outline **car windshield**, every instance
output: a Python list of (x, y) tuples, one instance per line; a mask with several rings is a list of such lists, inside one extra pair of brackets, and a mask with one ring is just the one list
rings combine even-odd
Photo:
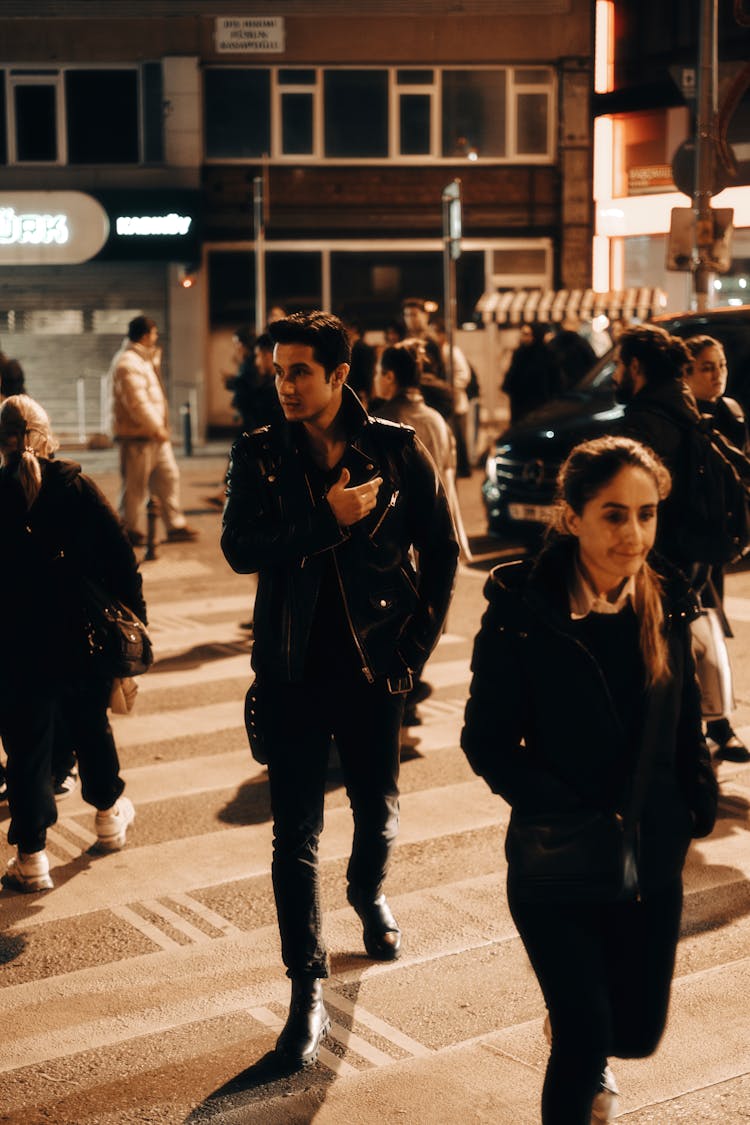
[(612, 376), (615, 369), (614, 348), (603, 355), (582, 379), (573, 388), (574, 393), (582, 391), (588, 392), (608, 390), (612, 388)]

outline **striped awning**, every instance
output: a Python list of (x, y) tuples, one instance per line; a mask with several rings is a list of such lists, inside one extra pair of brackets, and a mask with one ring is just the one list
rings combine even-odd
[(665, 310), (666, 304), (666, 293), (657, 287), (643, 287), (600, 293), (590, 289), (562, 290), (495, 289), (486, 291), (477, 304), (477, 310), (485, 322), (495, 321), (499, 325), (511, 326), (529, 322), (559, 323), (568, 317), (577, 316), (586, 322), (603, 313), (611, 320), (636, 318), (643, 321)]

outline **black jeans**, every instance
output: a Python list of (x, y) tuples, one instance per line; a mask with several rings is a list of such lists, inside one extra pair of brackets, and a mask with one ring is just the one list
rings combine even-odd
[(546, 1001), (552, 1030), (552, 1045), (542, 1096), (542, 1125), (590, 1125), (592, 1102), (608, 1057), (642, 1058), (654, 1052), (663, 1032), (666, 1021), (682, 905), (682, 885), (678, 880), (642, 902), (548, 904), (521, 902), (509, 887), (510, 909)]
[(399, 736), (404, 696), (390, 694), (383, 679), (369, 685), (362, 676), (318, 675), (301, 683), (275, 683), (267, 685), (264, 731), (267, 746), (269, 779), (274, 828), (272, 875), (284, 963), (289, 977), (328, 975), (328, 958), (322, 939), (318, 868), (318, 844), (323, 825), (324, 796), (331, 739), (335, 739), (354, 820), (353, 844), (347, 871), (349, 898), (368, 900), (379, 895), (398, 830)]
[(83, 799), (99, 810), (113, 806), (125, 787), (119, 775), (119, 761), (107, 713), (111, 682), (92, 677), (75, 687), (58, 688), (52, 693), (32, 688), (5, 691), (0, 702), (0, 734), (7, 757), (8, 799), (11, 816), (8, 840), (26, 854), (45, 848), (46, 829), (57, 821), (57, 810), (53, 792), (52, 763), (54, 747), (61, 719), (65, 726), (78, 760)]

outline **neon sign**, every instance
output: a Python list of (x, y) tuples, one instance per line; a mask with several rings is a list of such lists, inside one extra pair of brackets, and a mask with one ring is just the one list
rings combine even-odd
[(67, 214), (17, 213), (13, 207), (0, 207), (0, 246), (21, 245), (64, 245), (69, 241), (70, 235)]
[(193, 218), (172, 212), (166, 215), (156, 216), (120, 216), (116, 218), (115, 223), (116, 234), (123, 236), (187, 236)]

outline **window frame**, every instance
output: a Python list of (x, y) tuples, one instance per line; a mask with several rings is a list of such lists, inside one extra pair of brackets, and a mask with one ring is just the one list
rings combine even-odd
[[(464, 160), (462, 156), (442, 156), (442, 76), (444, 71), (507, 71), (506, 136), (506, 156), (482, 156), (480, 152), (472, 163), (490, 165), (538, 164), (551, 166), (557, 160), (556, 131), (558, 84), (555, 67), (548, 63), (533, 63), (468, 66), (464, 65), (404, 64), (384, 65), (372, 64), (347, 66), (286, 64), (208, 64), (204, 70), (263, 69), (270, 71), (271, 85), (271, 154), (262, 158), (206, 155), (205, 140), (203, 160), (206, 165), (241, 165), (249, 163), (351, 165), (382, 165), (396, 162), (407, 165), (453, 165)], [(332, 70), (369, 70), (386, 72), (388, 76), (388, 155), (381, 157), (330, 157), (324, 152), (325, 136), (324, 74)], [(288, 92), (313, 94), (313, 152), (303, 154), (282, 151), (282, 95)], [(547, 136), (546, 151), (540, 155), (516, 152), (519, 93), (542, 93), (547, 98)], [(430, 97), (430, 151), (423, 154), (405, 154), (401, 152), (400, 120), (400, 99), (403, 94), (422, 94)], [(398, 84), (396, 72), (404, 70), (433, 70), (433, 80), (422, 84)], [(296, 84), (280, 80), (279, 71), (315, 71), (315, 83)], [(548, 74), (548, 82), (520, 83), (515, 82), (515, 71), (542, 70)]]
[[(58, 68), (32, 67), (24, 68), (15, 66), (5, 68), (6, 117), (7, 131), (7, 166), (18, 166), (35, 168), (44, 167), (59, 167), (67, 164), (67, 138), (64, 96), (64, 75), (62, 70)], [(53, 88), (55, 96), (55, 109), (56, 155), (54, 160), (19, 160), (17, 141), (16, 89), (31, 86), (48, 86)]]
[[(58, 65), (53, 67), (45, 67), (38, 64), (8, 64), (2, 65), (6, 99), (6, 118), (7, 142), (6, 167), (37, 168), (68, 167), (110, 167), (119, 169), (140, 167), (149, 164), (146, 158), (144, 75), (143, 68), (148, 59), (141, 63), (130, 63), (126, 62), (107, 64), (87, 63)], [(70, 165), (67, 138), (67, 107), (65, 99), (65, 74), (70, 71), (114, 71), (130, 70), (136, 73), (136, 117), (138, 133), (138, 159), (134, 162), (119, 163), (93, 162), (89, 164)], [(55, 118), (57, 155), (55, 160), (45, 161), (18, 160), (16, 137), (16, 111), (15, 92), (16, 86), (49, 85), (55, 87)]]

